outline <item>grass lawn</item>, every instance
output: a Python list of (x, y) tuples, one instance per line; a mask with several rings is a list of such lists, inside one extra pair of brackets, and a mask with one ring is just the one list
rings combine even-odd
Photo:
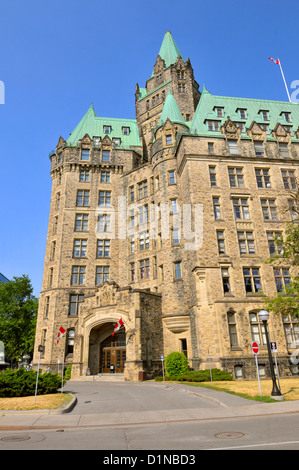
[(35, 396), (22, 397), (0, 398), (0, 410), (17, 410), (21, 411), (28, 410), (51, 409), (56, 409), (66, 405), (67, 403), (71, 401), (72, 397), (70, 394), (60, 393), (55, 394), (41, 395), (37, 395), (36, 399), (36, 403), (34, 403), (35, 399)]
[[(187, 383), (190, 385), (207, 387), (232, 393), (252, 399), (261, 399), (259, 389), (258, 380), (236, 380), (234, 381), (218, 381), (220, 382), (213, 381), (213, 387), (209, 382), (201, 383)], [(291, 378), (280, 379), (281, 392), (285, 400), (299, 400), (299, 377)], [(262, 398), (270, 397), (272, 389), (272, 380), (263, 380), (260, 381), (262, 394)]]

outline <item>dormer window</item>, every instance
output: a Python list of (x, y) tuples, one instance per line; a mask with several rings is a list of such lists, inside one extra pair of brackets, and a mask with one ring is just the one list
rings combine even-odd
[(104, 134), (110, 134), (111, 132), (111, 126), (106, 125), (105, 124), (103, 128)]
[(268, 121), (270, 120), (269, 117), (269, 111), (267, 110), (260, 110), (259, 113), (263, 119), (264, 121)]
[(130, 127), (124, 126), (122, 128), (122, 134), (125, 135), (129, 135), (130, 131)]
[(172, 143), (172, 135), (166, 135), (166, 143), (167, 145), (171, 145)]
[(220, 127), (220, 121), (217, 121), (207, 120), (206, 123), (208, 131), (213, 132), (219, 132), (221, 130)]
[(98, 146), (101, 139), (99, 136), (94, 136), (93, 139), (95, 147), (96, 146)]
[(247, 119), (247, 110), (245, 109), (240, 108), (239, 107), (238, 112), (240, 119)]
[(224, 112), (222, 107), (215, 107), (214, 109), (217, 117), (224, 117)]
[(116, 147), (119, 146), (120, 146), (121, 140), (120, 138), (113, 138), (112, 140), (114, 144)]
[(291, 117), (291, 113), (289, 112), (283, 112), (281, 113), (284, 119), (287, 123), (291, 123), (292, 121)]

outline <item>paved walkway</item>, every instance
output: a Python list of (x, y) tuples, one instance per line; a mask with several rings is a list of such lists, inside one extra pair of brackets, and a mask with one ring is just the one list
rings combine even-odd
[(203, 420), (214, 420), (244, 417), (295, 413), (299, 413), (299, 401), (285, 401), (273, 403), (267, 403), (257, 402), (222, 392), (179, 384), (145, 382), (141, 383), (92, 383), (88, 384), (76, 381), (69, 381), (65, 387), (65, 391), (72, 393), (74, 397), (72, 402), (65, 410), (42, 410), (27, 412), (0, 412), (0, 430), (24, 430), (96, 427), (117, 427), (194, 421)]

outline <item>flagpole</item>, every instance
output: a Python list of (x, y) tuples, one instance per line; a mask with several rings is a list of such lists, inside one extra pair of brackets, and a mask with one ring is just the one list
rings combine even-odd
[(291, 100), (287, 86), (285, 78), (281, 65), (280, 59), (278, 57), (278, 61), (280, 68), (283, 79), (287, 93), (289, 101), (291, 102)]
[(65, 355), (63, 351), (62, 369), (62, 380), (61, 393), (63, 393), (63, 384), (64, 368), (64, 357)]

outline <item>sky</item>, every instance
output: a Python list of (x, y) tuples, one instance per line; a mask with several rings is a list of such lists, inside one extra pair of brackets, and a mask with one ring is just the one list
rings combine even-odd
[(35, 295), (39, 297), (42, 281), (51, 192), (50, 163), (49, 154), (56, 146), (60, 135), (66, 140), (86, 112), (92, 102), (98, 117), (135, 118), (135, 84), (144, 87), (152, 72), (165, 32), (170, 30), (184, 60), (190, 58), (196, 80), (202, 91), (203, 83), (211, 94), (288, 101), (286, 91), (279, 68), (268, 57), (280, 59), (290, 93), (292, 83), (299, 78), (298, 18), (299, 0), (253, 0), (249, 1), (224, 0), (153, 1), (117, 0), (112, 1), (92, 0), (24, 0), (2, 1), (0, 7), (0, 83), (4, 84), (4, 100), (0, 100), (0, 272), (10, 279), (25, 274), (31, 279)]

